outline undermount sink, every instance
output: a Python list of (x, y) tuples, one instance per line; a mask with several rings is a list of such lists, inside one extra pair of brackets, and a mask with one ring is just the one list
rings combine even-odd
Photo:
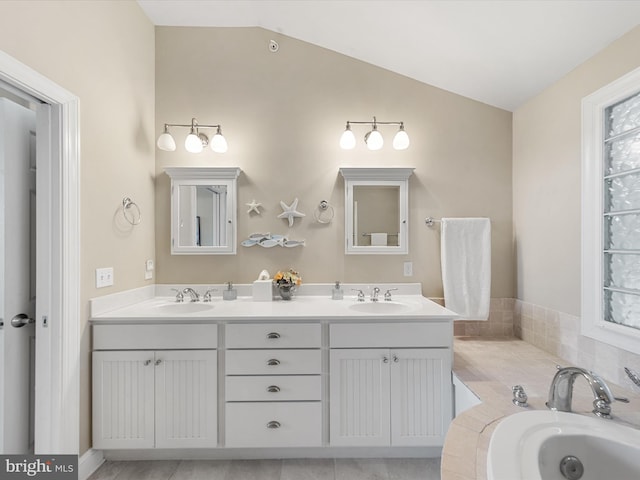
[(350, 305), (349, 308), (354, 311), (362, 313), (385, 314), (390, 314), (407, 312), (413, 309), (413, 306), (405, 303), (384, 301), (379, 301), (377, 302), (361, 302)]
[(186, 303), (179, 303), (178, 302), (174, 303), (162, 304), (155, 307), (159, 311), (166, 314), (181, 314), (203, 312), (209, 310), (211, 310), (215, 307), (211, 304), (207, 303), (196, 303), (192, 302)]

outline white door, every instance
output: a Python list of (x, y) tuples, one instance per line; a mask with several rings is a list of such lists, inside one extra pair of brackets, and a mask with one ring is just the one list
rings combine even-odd
[(36, 116), (34, 112), (6, 98), (0, 98), (0, 308), (1, 315), (0, 338), (0, 454), (21, 454), (33, 452), (34, 443), (35, 328), (31, 320), (35, 315), (35, 144)]
[(158, 448), (212, 448), (217, 446), (217, 350), (179, 350), (177, 351), (157, 351), (155, 357), (155, 390), (156, 440), (154, 445)]
[(93, 447), (99, 449), (150, 448), (154, 447), (154, 351), (98, 351), (93, 353), (92, 360), (93, 394)]
[(332, 446), (390, 446), (390, 361), (388, 349), (332, 349), (330, 355), (330, 442)]
[(397, 446), (442, 446), (451, 419), (452, 409), (451, 355), (449, 349), (397, 349), (391, 351), (391, 444)]

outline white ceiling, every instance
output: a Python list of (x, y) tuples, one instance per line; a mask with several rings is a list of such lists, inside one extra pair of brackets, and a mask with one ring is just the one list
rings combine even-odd
[(562, 77), (574, 68), (640, 23), (640, 0), (310, 0), (137, 0), (154, 25), (182, 26), (260, 27), (314, 44), (384, 68), (446, 90), (512, 111)]

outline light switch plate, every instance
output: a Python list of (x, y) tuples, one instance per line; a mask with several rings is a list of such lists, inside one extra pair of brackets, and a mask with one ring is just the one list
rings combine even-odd
[(411, 276), (413, 275), (412, 268), (412, 262), (404, 262), (403, 266), (403, 270), (404, 276)]
[(101, 288), (111, 286), (114, 284), (114, 271), (112, 267), (108, 267), (106, 268), (100, 268), (96, 269), (96, 288)]

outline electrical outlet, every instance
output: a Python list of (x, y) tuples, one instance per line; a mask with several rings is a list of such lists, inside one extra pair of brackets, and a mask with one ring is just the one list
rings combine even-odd
[(114, 271), (112, 267), (108, 267), (106, 268), (100, 268), (96, 269), (96, 288), (101, 288), (111, 286), (114, 284)]
[(403, 270), (404, 276), (408, 277), (413, 275), (412, 268), (412, 262), (404, 262), (403, 266)]

